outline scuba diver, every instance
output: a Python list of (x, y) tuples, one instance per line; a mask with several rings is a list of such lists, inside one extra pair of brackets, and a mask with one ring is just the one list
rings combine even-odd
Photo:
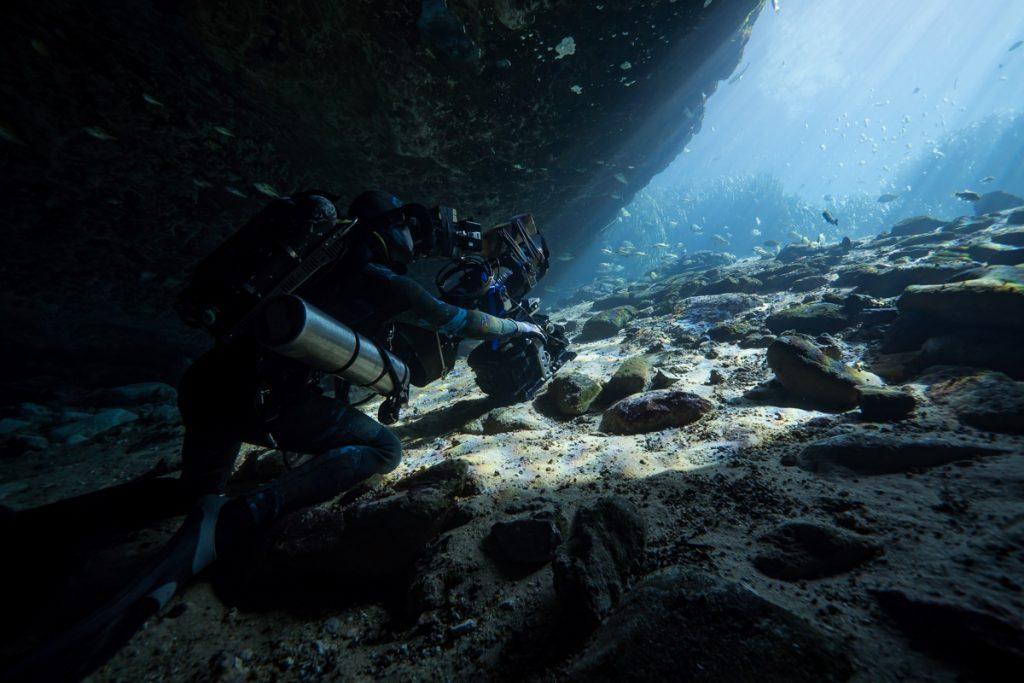
[[(272, 522), (285, 513), (329, 500), (373, 475), (394, 470), (402, 456), (401, 442), (387, 427), (347, 403), (348, 383), (339, 384), (333, 398), (321, 389), (324, 373), (301, 360), (269, 350), (258, 324), (248, 324), (218, 337), (218, 343), (194, 362), (179, 384), (179, 407), (185, 427), (180, 478), (159, 477), (143, 479), (15, 514), (10, 526), (24, 543), (31, 544), (46, 529), (57, 529), (70, 542), (113, 520), (140, 527), (155, 519), (189, 513), (180, 529), (137, 579), (103, 607), (0, 673), (2, 680), (73, 680), (97, 668), (185, 583), (220, 557), (240, 557)], [(545, 331), (534, 323), (504, 318), (442, 302), (405, 273), (413, 260), (433, 254), (445, 236), (436, 234), (437, 222), (422, 217), (422, 211), (407, 210), (389, 193), (373, 191), (360, 194), (349, 207), (344, 252), (295, 290), (307, 319), (314, 314), (341, 322), (356, 344), (349, 363), (362, 363), (361, 349), (380, 347), (377, 357), (384, 369), (373, 369), (374, 382), (388, 385), (389, 422), (395, 418), (409, 380), (401, 382), (395, 367), (402, 363), (382, 347), (391, 324), (398, 322), (460, 338), (498, 340), (522, 337), (545, 339)], [(254, 220), (259, 225), (248, 234), (273, 235), (283, 222), (304, 235), (339, 224), (336, 198), (322, 192), (307, 192), (276, 200)], [(260, 489), (227, 497), (227, 483), (243, 442), (314, 456), (310, 460)], [(245, 258), (232, 253), (212, 263), (220, 270), (244, 267)]]

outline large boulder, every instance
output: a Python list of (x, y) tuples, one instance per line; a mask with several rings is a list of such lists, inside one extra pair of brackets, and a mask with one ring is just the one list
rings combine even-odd
[(580, 508), (574, 517), (568, 541), (561, 546), (553, 566), (554, 587), (561, 603), (569, 616), (585, 626), (593, 626), (610, 613), (626, 593), (631, 580), (641, 566), (646, 546), (646, 523), (635, 506), (624, 498), (613, 496), (600, 499), (590, 506)]
[(898, 308), (905, 313), (917, 313), (947, 324), (975, 327), (998, 328), (1020, 331), (1024, 331), (1024, 283), (984, 278), (946, 284), (912, 286), (907, 288), (898, 301)]
[(842, 643), (791, 612), (761, 597), (749, 586), (704, 575), (678, 567), (670, 567), (645, 577), (630, 593), (625, 601), (596, 633), (577, 660), (568, 668), (571, 681), (786, 681), (817, 683), (845, 681), (853, 671)]
[(1024, 206), (1024, 198), (1001, 190), (999, 190), (983, 194), (981, 199), (974, 204), (975, 215), (980, 216), (986, 214), (1012, 209)]
[(401, 579), (435, 537), (458, 522), (457, 499), (472, 492), (475, 486), (469, 465), (465, 461), (456, 459), (446, 461), (408, 477), (395, 485), (395, 492), (379, 499), (358, 501), (343, 509), (314, 507), (288, 515), (271, 528), (257, 561), (252, 562), (247, 579), (253, 591), (272, 598), (267, 592), (275, 586), (313, 584), (323, 586), (326, 590), (343, 593), (358, 585), (391, 582)]
[(905, 219), (894, 225), (891, 231), (891, 236), (906, 236), (932, 232), (947, 225), (948, 222), (926, 216), (918, 216)]
[(625, 398), (612, 405), (604, 412), (600, 427), (601, 431), (612, 434), (635, 434), (689, 425), (702, 417), (712, 410), (713, 406), (709, 401), (695, 394), (673, 389), (663, 389)]
[(841, 287), (856, 286), (858, 291), (876, 297), (886, 298), (900, 295), (908, 286), (944, 283), (965, 269), (963, 264), (946, 264), (942, 265), (904, 265), (893, 267), (880, 268), (872, 266), (862, 266), (842, 272), (834, 284)]
[(767, 348), (767, 362), (781, 384), (791, 395), (814, 406), (829, 410), (847, 410), (856, 406), (859, 399), (858, 387), (865, 382), (865, 377), (838, 360), (829, 357), (809, 338), (802, 335), (783, 335), (775, 339)]

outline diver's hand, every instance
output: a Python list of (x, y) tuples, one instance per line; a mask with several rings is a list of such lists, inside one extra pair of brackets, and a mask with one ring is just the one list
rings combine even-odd
[(524, 321), (514, 321), (517, 328), (516, 336), (536, 338), (542, 341), (546, 341), (546, 335), (543, 329), (539, 326), (533, 323)]

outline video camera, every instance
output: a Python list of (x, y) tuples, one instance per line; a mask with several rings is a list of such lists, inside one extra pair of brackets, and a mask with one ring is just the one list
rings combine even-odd
[[(569, 348), (564, 330), (539, 313), (540, 300), (527, 296), (548, 270), (550, 261), (547, 246), (530, 213), (518, 215), (508, 222), (482, 234), (478, 223), (458, 220), (454, 209), (438, 207), (429, 212), (429, 231), (412, 229), (418, 252), (449, 258), (449, 262), (438, 271), (435, 281), (441, 299), (455, 306), (483, 311), (495, 316), (534, 323), (544, 330), (546, 338), (542, 340), (521, 338), (480, 343), (469, 355), (468, 362), (475, 374), (478, 386), (487, 394), (506, 401), (528, 400), (566, 362), (576, 356)], [(411, 365), (414, 385), (422, 386), (442, 376), (453, 364), (460, 339), (404, 328), (401, 332), (406, 346), (404, 356)]]

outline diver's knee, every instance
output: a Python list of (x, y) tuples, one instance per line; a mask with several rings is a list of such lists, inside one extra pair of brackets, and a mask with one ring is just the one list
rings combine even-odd
[(383, 427), (374, 445), (379, 453), (380, 463), (380, 473), (384, 473), (392, 471), (399, 466), (402, 456), (402, 446), (401, 442), (395, 434), (390, 430)]

